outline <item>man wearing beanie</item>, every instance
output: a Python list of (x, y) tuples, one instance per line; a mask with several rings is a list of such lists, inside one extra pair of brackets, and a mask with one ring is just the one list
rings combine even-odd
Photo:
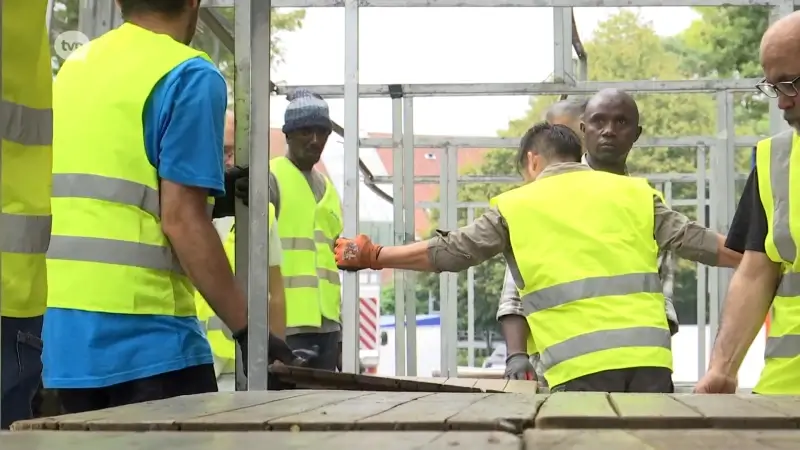
[(284, 251), (281, 268), (284, 277), (286, 314), (286, 341), (295, 350), (318, 348), (319, 356), (310, 362), (310, 367), (335, 371), (338, 361), (341, 330), (340, 308), (341, 302), (341, 283), (333, 252), (333, 245), (343, 228), (340, 199), (332, 182), (314, 167), (318, 162), (332, 130), (328, 104), (318, 95), (306, 90), (298, 90), (290, 95), (283, 128), (288, 148), (286, 156), (272, 159), (269, 184), (270, 198), (275, 207), (279, 233)]

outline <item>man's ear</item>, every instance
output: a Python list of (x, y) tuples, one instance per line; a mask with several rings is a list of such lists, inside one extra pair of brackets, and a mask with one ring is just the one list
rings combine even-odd
[(638, 141), (638, 140), (641, 135), (643, 131), (643, 130), (642, 126), (638, 126), (637, 129), (637, 131), (634, 142)]

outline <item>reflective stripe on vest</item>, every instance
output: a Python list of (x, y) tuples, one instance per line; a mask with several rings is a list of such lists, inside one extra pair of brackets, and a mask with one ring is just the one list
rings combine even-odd
[(776, 291), (772, 306), (773, 311), (765, 349), (765, 365), (754, 391), (760, 394), (800, 395), (800, 272), (797, 243), (800, 238), (800, 222), (791, 217), (800, 205), (800, 196), (791, 196), (790, 192), (798, 192), (800, 172), (800, 152), (795, 151), (800, 143), (793, 130), (781, 133), (758, 143), (756, 153), (757, 179), (760, 198), (767, 216), (768, 232), (765, 241), (765, 249), (770, 260), (780, 264), (784, 272)]
[(0, 98), (0, 163), (3, 168), (0, 216), (0, 250), (3, 254), (3, 277), (1, 311), (2, 316), (23, 318), (42, 315), (46, 309), (47, 289), (45, 254), (49, 244), (51, 230), (50, 199), (48, 188), (51, 175), (53, 130), (52, 105), (52, 68), (50, 56), (51, 49), (46, 22), (47, 0), (0, 1), (3, 35), (1, 39), (2, 94)]
[[(144, 314), (195, 317), (194, 288), (175, 255), (161, 227), (159, 174), (147, 157), (141, 113), (155, 85), (177, 66), (192, 58), (208, 58), (205, 54), (180, 43), (166, 35), (154, 33), (129, 23), (125, 24), (80, 47), (64, 62), (54, 82), (53, 100), (54, 122), (52, 205), (54, 219), (51, 244), (47, 254), (49, 307), (121, 314)], [(213, 198), (208, 199), (209, 217), (213, 206)]]
[(333, 184), (325, 177), (326, 191), (318, 203), (305, 177), (285, 156), (271, 160), (271, 169), (279, 186), (280, 205), (292, 205), (291, 209), (282, 207), (278, 218), (283, 254), (282, 270), (286, 295), (287, 328), (321, 327), (322, 317), (339, 322), (341, 297), (339, 272), (336, 267), (332, 249), (334, 239), (341, 233), (342, 227), (340, 201)]
[(770, 144), (765, 146), (760, 143), (757, 152), (762, 154), (763, 161), (765, 152), (768, 156), (769, 169), (767, 173), (771, 194), (771, 207), (767, 216), (771, 216), (770, 229), (766, 244), (768, 254), (773, 261), (786, 263), (794, 266), (794, 271), (800, 271), (798, 264), (797, 245), (794, 234), (790, 228), (790, 191), (792, 148), (793, 138), (795, 133), (792, 129), (777, 135), (769, 140)]
[[(547, 309), (565, 305), (571, 302), (592, 298), (648, 293), (658, 294), (662, 293), (660, 279), (656, 273), (639, 273), (586, 279), (560, 284), (532, 292), (522, 297), (523, 306), (526, 315)], [(561, 362), (595, 352), (623, 347), (644, 346), (671, 348), (671, 337), (660, 328), (642, 327), (635, 327), (623, 329), (595, 331), (575, 337), (549, 347), (540, 354), (544, 371)]]
[[(235, 359), (235, 343), (233, 339), (232, 332), (217, 315), (198, 291), (195, 295), (195, 303), (197, 310), (199, 320), (205, 324), (207, 338), (209, 342), (212, 352), (216, 357), (224, 359)], [(227, 236), (222, 236), (225, 253), (231, 268), (235, 270), (235, 222), (232, 222)], [(269, 202), (268, 215), (268, 227), (271, 231), (275, 218), (275, 210), (273, 204)]]
[[(52, 259), (98, 262), (151, 269), (172, 271), (178, 274), (185, 274), (178, 260), (169, 247), (120, 240), (70, 236), (53, 236), (47, 256)], [(100, 200), (134, 207), (160, 219), (160, 198), (157, 189), (132, 181), (90, 174), (54, 174), (52, 198), (78, 198)], [(213, 204), (208, 204), (207, 211), (209, 218), (213, 211)]]
[[(657, 271), (657, 246), (653, 237), (654, 225), (653, 190), (645, 180), (616, 176), (607, 173), (581, 170), (547, 177), (500, 195), (491, 201), (508, 222), (513, 258), (507, 258), (512, 270), (528, 320), (535, 347), (528, 350), (540, 352), (545, 376), (550, 386), (556, 386), (576, 378), (601, 371), (646, 366), (671, 368), (671, 337), (664, 313), (664, 300)], [(561, 239), (555, 234), (564, 229), (570, 234)], [(587, 228), (585, 222), (587, 216), (593, 217), (593, 225)], [(561, 206), (567, 203), (574, 205), (568, 211)], [(588, 195), (586, 186), (594, 186)]]

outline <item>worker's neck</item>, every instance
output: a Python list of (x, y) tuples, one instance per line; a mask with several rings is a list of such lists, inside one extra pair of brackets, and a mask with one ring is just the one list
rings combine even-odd
[(132, 24), (157, 34), (164, 34), (171, 37), (178, 42), (185, 43), (186, 39), (186, 32), (187, 26), (181, 19), (166, 19), (161, 16), (149, 14), (141, 14), (128, 17), (126, 21)]
[(597, 161), (592, 159), (590, 154), (586, 153), (586, 160), (589, 166), (594, 170), (606, 172), (621, 175), (627, 175), (627, 168), (625, 160), (620, 163), (601, 163)]
[(287, 158), (292, 164), (296, 166), (297, 169), (306, 174), (310, 173), (313, 169), (313, 165), (310, 167), (307, 166), (307, 163), (301, 162), (293, 155), (290, 153), (291, 154), (287, 154)]

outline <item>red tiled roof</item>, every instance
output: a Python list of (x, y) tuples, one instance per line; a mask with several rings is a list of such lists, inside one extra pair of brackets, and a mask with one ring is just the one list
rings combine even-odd
[[(414, 176), (439, 176), (441, 171), (442, 152), (438, 149), (421, 149), (414, 150)], [(467, 169), (481, 164), (486, 154), (490, 149), (465, 149), (459, 149), (458, 156), (458, 168), (460, 173)], [(439, 184), (415, 184), (414, 189), (415, 202), (431, 202), (436, 201), (439, 193)], [(417, 234), (423, 236), (431, 231), (431, 218), (428, 212), (422, 208), (415, 208), (415, 230)], [(393, 161), (391, 148), (378, 148), (377, 152), (389, 176), (393, 174)], [(393, 281), (392, 270), (383, 270), (381, 274), (381, 282), (382, 286), (390, 285)], [(383, 133), (369, 133), (370, 138), (391, 138), (391, 134)], [(435, 158), (426, 157), (427, 154), (434, 154)]]
[[(439, 149), (421, 149), (414, 150), (414, 176), (439, 176), (441, 172), (441, 165), (442, 157)], [(463, 148), (458, 151), (458, 168), (460, 173), (467, 169), (481, 164), (486, 154), (490, 149), (480, 148), (471, 149)], [(431, 202), (437, 200), (440, 187), (436, 184), (416, 184), (414, 188), (415, 202)], [(417, 234), (423, 235), (430, 231), (431, 221), (427, 211), (422, 208), (417, 208), (415, 212), (415, 227)], [(392, 148), (378, 148), (377, 152), (386, 169), (388, 175), (393, 175), (393, 167)], [(370, 133), (369, 136), (373, 138), (390, 138), (392, 134), (382, 133)], [(435, 158), (428, 158), (425, 154), (434, 154)]]

